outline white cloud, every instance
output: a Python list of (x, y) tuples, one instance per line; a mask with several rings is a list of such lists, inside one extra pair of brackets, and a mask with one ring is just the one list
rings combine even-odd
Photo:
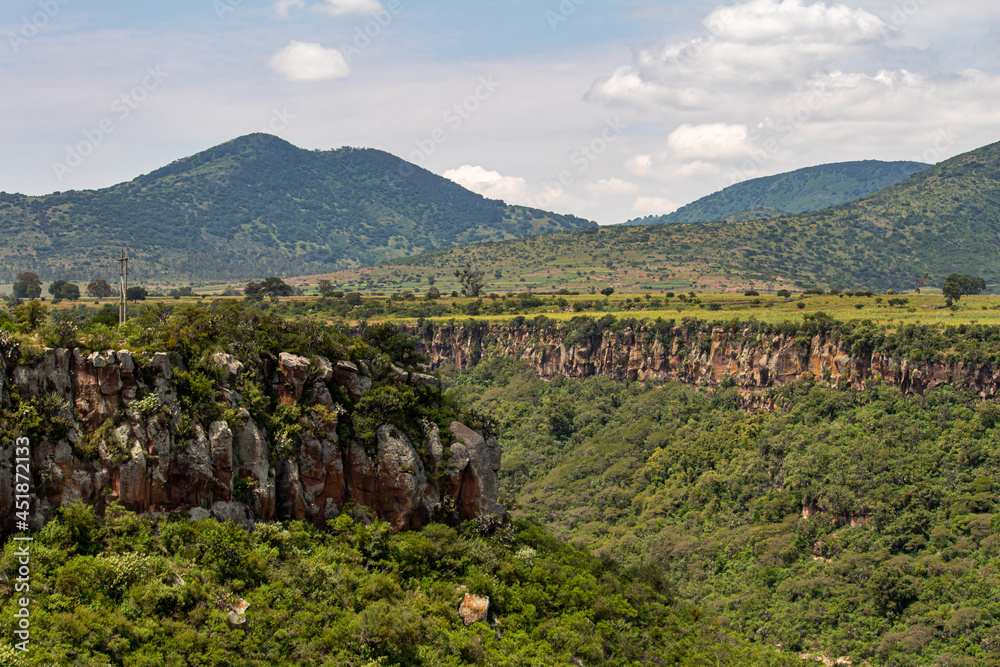
[(586, 186), (589, 194), (596, 197), (614, 196), (630, 194), (634, 194), (640, 190), (639, 186), (633, 183), (622, 180), (616, 177), (605, 179), (601, 179), (595, 183), (591, 183)]
[(304, 0), (277, 0), (274, 6), (275, 14), (281, 19), (285, 19), (289, 18), (290, 12), (293, 8), (303, 8), (305, 5)]
[[(846, 3), (799, 0), (749, 0), (714, 9), (704, 20), (702, 32), (684, 41), (639, 49), (629, 63), (609, 69), (610, 74), (592, 83), (587, 100), (635, 110), (633, 116), (669, 129), (666, 136), (645, 132), (625, 139), (632, 150), (624, 165), (647, 197), (636, 199), (634, 213), (662, 212), (661, 195), (685, 202), (739, 180), (827, 162), (864, 159), (939, 161), (984, 140), (996, 136), (996, 113), (1000, 105), (1000, 76), (992, 69), (948, 69), (937, 49), (918, 47), (887, 9), (885, 19)], [(930, 18), (922, 7), (913, 24)]]
[(507, 202), (526, 203), (528, 199), (527, 185), (525, 179), (518, 177), (503, 176), (499, 172), (487, 170), (481, 166), (476, 166), (467, 164), (455, 169), (444, 171), (443, 176), (470, 190), (491, 199), (499, 199)]
[(714, 158), (731, 158), (745, 153), (746, 149), (747, 129), (746, 125), (732, 125), (724, 123), (713, 123), (694, 126), (689, 124), (682, 124), (667, 137), (667, 144), (672, 156), (679, 159)]
[(767, 45), (789, 41), (806, 45), (812, 48), (818, 45), (838, 45), (873, 41), (884, 37), (887, 26), (881, 19), (863, 9), (855, 9), (845, 5), (828, 5), (822, 1), (807, 5), (803, 0), (752, 0), (743, 4), (715, 9), (705, 20), (703, 25), (711, 32), (721, 32), (725, 40), (749, 44), (762, 44)]
[(352, 73), (344, 55), (336, 49), (325, 48), (319, 44), (292, 41), (289, 45), (273, 55), (269, 62), (270, 67), (289, 80), (306, 82), (327, 80), (345, 77)]
[(325, 0), (316, 8), (325, 13), (335, 16), (351, 14), (369, 14), (383, 9), (381, 2), (378, 0)]
[(626, 163), (626, 168), (632, 173), (637, 176), (647, 176), (651, 169), (653, 162), (653, 156), (646, 154), (636, 154), (630, 158)]
[(635, 201), (632, 207), (632, 211), (636, 216), (655, 215), (665, 215), (674, 212), (679, 206), (674, 202), (666, 198), (650, 196), (640, 196)]
[(670, 169), (669, 176), (676, 178), (692, 178), (718, 175), (720, 171), (719, 167), (712, 163), (699, 160), (680, 164), (674, 166)]
[(744, 3), (715, 9), (704, 21), (705, 31), (689, 41), (639, 51), (631, 64), (620, 67), (609, 77), (597, 81), (589, 94), (592, 99), (635, 106), (684, 110), (709, 110), (738, 92), (751, 90), (758, 96), (773, 91), (791, 91), (800, 80), (828, 67), (846, 66), (862, 60), (885, 42), (888, 28), (882, 20), (865, 10), (819, 2), (807, 5), (801, 0), (752, 0)]

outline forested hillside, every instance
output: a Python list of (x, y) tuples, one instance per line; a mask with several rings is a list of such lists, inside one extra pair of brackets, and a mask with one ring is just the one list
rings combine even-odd
[[(931, 165), (915, 162), (887, 162), (867, 160), (822, 165), (740, 182), (682, 207), (673, 213), (630, 220), (627, 224), (640, 225), (685, 222), (708, 222), (726, 219), (736, 215), (738, 219), (776, 217), (813, 211), (853, 201), (895, 184), (914, 174), (924, 170)], [(757, 212), (753, 217), (748, 212)]]
[(530, 367), (504, 358), (493, 358), (452, 380), (452, 395), (494, 415), (506, 450), (502, 481), (515, 515), (533, 517), (574, 543), (627, 564), (651, 566), (724, 627), (747, 640), (794, 651), (880, 665), (991, 665), (1000, 663), (1000, 519), (996, 498), (1000, 449), (1000, 407), (947, 386), (916, 397), (880, 385), (863, 392), (843, 391), (804, 381), (770, 392), (774, 411), (745, 410), (735, 388), (709, 393), (678, 384), (657, 387), (599, 377), (542, 381)]
[(236, 139), (114, 187), (93, 191), (70, 191), (36, 198), (0, 192), (0, 282), (10, 282), (22, 271), (35, 271), (45, 280), (62, 279), (81, 281), (116, 275), (120, 247), (131, 248), (134, 279), (178, 282), (192, 280), (260, 278), (269, 275), (301, 275), (360, 265), (474, 241), (511, 239), (545, 231), (593, 226), (592, 222), (485, 199), (444, 178), (378, 150), (347, 148), (330, 151), (306, 151), (271, 135), (257, 134)]
[(856, 202), (796, 216), (762, 220), (615, 227), (556, 233), (505, 242), (477, 244), (460, 250), (442, 250), (393, 262), (368, 275), (373, 281), (401, 266), (429, 271), (471, 262), (475, 266), (499, 269), (502, 275), (514, 274), (536, 283), (578, 288), (592, 275), (632, 285), (658, 286), (679, 275), (693, 282), (720, 285), (756, 283), (801, 287), (838, 285), (860, 289), (910, 289), (926, 275), (926, 285), (939, 285), (953, 272), (984, 277), (991, 291), (1000, 283), (1000, 144), (995, 144), (952, 158)]

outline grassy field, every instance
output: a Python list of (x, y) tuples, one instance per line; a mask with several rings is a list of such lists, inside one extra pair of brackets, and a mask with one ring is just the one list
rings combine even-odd
[[(891, 307), (886, 304), (887, 296), (863, 297), (813, 296), (794, 296), (789, 300), (768, 296), (752, 298), (730, 294), (698, 295), (698, 303), (683, 303), (673, 298), (668, 305), (651, 306), (653, 299), (647, 301), (643, 295), (614, 295), (607, 302), (611, 308), (573, 312), (543, 307), (530, 315), (543, 315), (553, 320), (566, 321), (578, 316), (600, 317), (610, 314), (620, 317), (632, 317), (643, 320), (697, 318), (712, 321), (746, 320), (753, 319), (769, 323), (801, 320), (822, 311), (836, 320), (870, 320), (875, 323), (889, 325), (922, 324), (941, 327), (964, 324), (1000, 325), (1000, 296), (975, 296), (962, 298), (956, 311), (946, 308), (940, 295), (900, 295), (909, 301), (905, 307)], [(477, 315), (476, 320), (503, 322), (511, 320), (518, 315)], [(445, 321), (462, 317), (450, 316), (424, 318), (433, 321)], [(594, 297), (564, 297), (571, 304), (575, 301)], [(453, 299), (459, 307), (470, 299)], [(718, 304), (720, 310), (713, 310), (711, 304)], [(624, 299), (632, 299), (633, 303), (625, 304)]]
[[(407, 297), (364, 296), (364, 305), (374, 307), (359, 312), (340, 306), (340, 315), (333, 314), (331, 304), (339, 304), (339, 299), (321, 300), (312, 294), (265, 301), (261, 306), (291, 318), (330, 322), (348, 320), (353, 321), (414, 323), (421, 319), (438, 322), (475, 320), (503, 322), (519, 317), (532, 318), (542, 316), (561, 322), (580, 316), (599, 318), (609, 315), (653, 321), (692, 317), (709, 321), (756, 320), (769, 323), (797, 321), (823, 313), (839, 321), (866, 320), (891, 327), (908, 324), (921, 324), (942, 327), (965, 324), (1000, 325), (1000, 295), (965, 296), (950, 310), (939, 293), (879, 294), (868, 296), (794, 294), (788, 299), (766, 294), (754, 297), (731, 293), (697, 294), (692, 297), (664, 290), (613, 294), (609, 297), (588, 294), (536, 294), (532, 305), (524, 305), (523, 295), (488, 295), (479, 299), (445, 296), (433, 303), (413, 294)], [(151, 297), (142, 302), (128, 304), (130, 312), (159, 303), (170, 306), (198, 303), (205, 304), (215, 300), (242, 297), (220, 297), (218, 291), (206, 289), (189, 298)], [(44, 302), (52, 314), (74, 309), (96, 310), (98, 306), (118, 307), (116, 298), (101, 300), (85, 297), (77, 301), (53, 302), (50, 297)]]

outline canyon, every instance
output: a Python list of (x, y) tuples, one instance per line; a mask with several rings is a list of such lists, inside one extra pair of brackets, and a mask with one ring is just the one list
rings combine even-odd
[(451, 365), (459, 369), (469, 369), (485, 358), (498, 356), (526, 361), (543, 379), (561, 375), (569, 377), (606, 376), (618, 380), (665, 382), (677, 381), (706, 388), (735, 385), (751, 404), (757, 404), (770, 389), (800, 380), (813, 380), (841, 388), (863, 390), (875, 383), (886, 383), (908, 394), (919, 394), (944, 384), (964, 388), (984, 398), (995, 397), (1000, 389), (1000, 370), (991, 366), (942, 361), (918, 362), (881, 353), (855, 354), (836, 332), (804, 338), (800, 335), (756, 333), (750, 330), (704, 329), (700, 325), (682, 324), (666, 328), (651, 323), (599, 331), (595, 326), (582, 333), (568, 333), (566, 329), (550, 325), (541, 327), (529, 322), (498, 324), (478, 322), (462, 324), (425, 324), (410, 331), (419, 339), (418, 349), (429, 358), (431, 368), (438, 369)]

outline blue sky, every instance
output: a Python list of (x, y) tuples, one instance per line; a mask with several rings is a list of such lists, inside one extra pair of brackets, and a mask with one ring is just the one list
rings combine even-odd
[(744, 2), (646, 2), (638, 0), (194, 0), (148, 3), (105, 0), (6, 0), (0, 10), (0, 190), (31, 194), (109, 186), (243, 134), (267, 130), (305, 149), (371, 146), (399, 155), (489, 196), (587, 217), (606, 224), (670, 210), (737, 181), (831, 161), (868, 159), (937, 161), (1000, 139), (1000, 7), (992, 0), (875, 0), (820, 3), (807, 0), (751, 0)]

